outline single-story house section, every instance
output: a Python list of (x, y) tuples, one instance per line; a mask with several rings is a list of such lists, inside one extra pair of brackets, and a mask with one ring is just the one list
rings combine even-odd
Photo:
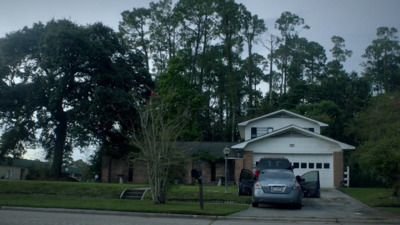
[(238, 124), (240, 135), (244, 141), (230, 147), (237, 152), (242, 152), (243, 158), (251, 161), (251, 168), (245, 167), (246, 169), (255, 170), (258, 161), (263, 157), (285, 157), (293, 164), (295, 175), (300, 175), (309, 171), (318, 170), (320, 174), (321, 187), (338, 187), (343, 179), (343, 150), (354, 150), (355, 147), (335, 140), (320, 134), (321, 128), (329, 125), (286, 110), (279, 110), (254, 119), (249, 120)]
[(13, 180), (25, 180), (30, 168), (35, 164), (39, 162), (30, 160), (23, 159), (7, 159), (3, 161), (0, 161), (0, 179)]
[[(186, 184), (190, 184), (196, 181), (191, 178), (191, 170), (197, 170), (202, 172), (202, 179), (205, 184), (217, 184), (220, 180), (224, 181), (225, 173), (224, 148), (232, 146), (234, 144), (230, 142), (179, 142), (175, 145), (183, 152), (185, 160), (182, 161), (180, 165), (174, 167), (171, 171), (176, 182)], [(147, 183), (147, 171), (145, 162), (137, 160), (129, 160), (126, 158), (116, 159), (106, 156), (102, 158), (101, 182), (116, 183), (120, 182), (127, 183), (142, 184)], [(231, 151), (228, 156), (227, 176), (228, 182), (235, 183), (238, 179), (243, 165), (236, 165), (244, 159), (237, 159), (235, 151)]]
[[(35, 175), (38, 169), (48, 167), (46, 168), (50, 169), (50, 164), (48, 163), (36, 160), (6, 158), (4, 161), (0, 161), (0, 179), (7, 180), (20, 180), (33, 179)], [(62, 167), (62, 173), (76, 180), (80, 181), (82, 174), (80, 170), (76, 168), (68, 167)], [(30, 174), (31, 178), (28, 178)]]

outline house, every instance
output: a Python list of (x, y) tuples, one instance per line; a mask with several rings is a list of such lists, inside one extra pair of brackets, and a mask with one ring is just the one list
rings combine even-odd
[[(175, 181), (180, 183), (189, 184), (193, 182), (191, 175), (193, 169), (202, 171), (202, 178), (204, 183), (213, 183), (217, 184), (225, 175), (225, 166), (223, 148), (232, 146), (234, 143), (226, 142), (178, 142), (176, 146), (183, 151), (186, 159), (179, 166), (175, 166), (172, 171)], [(117, 183), (120, 182), (127, 183), (142, 184), (147, 183), (147, 172), (145, 162), (132, 160), (128, 160), (127, 158), (116, 159), (105, 155), (102, 159), (101, 182)], [(235, 171), (236, 161), (235, 151), (231, 151), (228, 157), (228, 166), (227, 173), (228, 181), (233, 181), (237, 180)]]
[[(173, 170), (176, 181), (187, 184), (193, 183), (191, 176), (191, 170), (201, 170), (204, 183), (215, 184), (225, 179), (225, 165), (223, 149), (228, 146), (231, 150), (227, 158), (227, 180), (232, 183), (236, 183), (239, 179), (241, 170), (245, 169), (254, 171), (259, 160), (263, 157), (286, 157), (293, 165), (295, 175), (301, 175), (309, 171), (319, 170), (321, 187), (337, 187), (343, 179), (343, 151), (355, 149), (353, 146), (340, 142), (320, 134), (322, 126), (327, 128), (327, 124), (320, 122), (286, 110), (280, 110), (238, 124), (240, 134), (242, 142), (238, 143), (224, 142), (190, 142), (178, 143), (177, 147), (186, 151), (186, 159), (179, 168)], [(136, 161), (131, 162), (126, 159), (115, 159), (103, 156), (101, 182), (127, 182), (141, 184), (146, 183), (147, 172), (144, 162)], [(206, 154), (209, 159), (200, 157), (201, 153)]]
[[(243, 167), (250, 170), (255, 170), (258, 161), (263, 157), (285, 157), (293, 164), (295, 175), (300, 175), (309, 171), (318, 170), (320, 174), (321, 187), (338, 187), (343, 179), (343, 151), (355, 149), (355, 147), (324, 136), (320, 134), (321, 128), (329, 125), (286, 110), (280, 110), (238, 124), (239, 132), (243, 141), (230, 147), (237, 152), (241, 152), (242, 157), (247, 160), (247, 165)], [(247, 166), (251, 164), (251, 167)]]
[(0, 179), (13, 180), (25, 180), (30, 168), (37, 162), (35, 161), (23, 159), (6, 159), (8, 160), (0, 161)]
[[(41, 169), (44, 168), (50, 169), (49, 164), (45, 162), (42, 162), (37, 160), (19, 159), (14, 159), (8, 158), (5, 160), (0, 162), (0, 179), (11, 180), (18, 180), (35, 179)], [(76, 180), (80, 181), (82, 174), (80, 170), (76, 168), (68, 167), (62, 167), (62, 173), (68, 177), (72, 178)]]

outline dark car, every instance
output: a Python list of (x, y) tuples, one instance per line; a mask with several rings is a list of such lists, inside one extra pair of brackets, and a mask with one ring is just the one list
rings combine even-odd
[(262, 170), (271, 169), (282, 169), (293, 170), (293, 168), (289, 160), (285, 158), (261, 158), (256, 167), (255, 176), (256, 179)]
[[(279, 169), (275, 169), (263, 170), (260, 174), (258, 178), (249, 170), (243, 169), (241, 172), (238, 184), (238, 195), (254, 195), (254, 188), (258, 190), (256, 190), (258, 196), (262, 196), (262, 193), (266, 193), (265, 198), (261, 201), (265, 203), (288, 204), (292, 204), (298, 207), (300, 207), (299, 203), (291, 202), (281, 199), (282, 201), (279, 200), (279, 198), (272, 199), (273, 196), (268, 196), (268, 191), (273, 189), (276, 191), (283, 190), (284, 185), (286, 185), (285, 190), (287, 192), (290, 188), (288, 189), (289, 184), (284, 184), (284, 181), (275, 183), (280, 184), (281, 189), (277, 186), (272, 185), (272, 181), (268, 182), (260, 181), (265, 179), (265, 177), (261, 174), (265, 171), (280, 171), (281, 174), (285, 174), (290, 176), (290, 181), (291, 190), (297, 190), (298, 187), (297, 184), (299, 184), (301, 192), (304, 197), (320, 197), (320, 186), (319, 171), (311, 171), (299, 176), (294, 177), (294, 174), (292, 170)], [(260, 202), (257, 196), (252, 198), (253, 202), (252, 205), (256, 207)], [(295, 195), (297, 191), (296, 191), (291, 194)], [(256, 183), (260, 180), (259, 184)], [(259, 185), (256, 188), (255, 185)], [(261, 190), (259, 187), (261, 184)], [(278, 194), (277, 192), (272, 194)]]

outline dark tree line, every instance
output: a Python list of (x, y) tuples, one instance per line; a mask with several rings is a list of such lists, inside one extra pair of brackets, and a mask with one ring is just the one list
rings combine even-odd
[[(366, 48), (363, 65), (365, 69), (362, 74), (345, 71), (342, 64), (353, 54), (351, 50), (346, 49), (345, 40), (337, 35), (331, 38), (333, 48), (327, 51), (317, 42), (307, 40), (300, 34), (312, 28), (307, 25), (306, 20), (290, 12), (283, 12), (274, 24), (267, 24), (261, 19), (233, 0), (180, 0), (173, 4), (171, 0), (150, 3), (148, 8), (135, 8), (123, 12), (118, 34), (100, 23), (82, 27), (66, 20), (34, 24), (33, 28), (26, 28), (9, 34), (0, 40), (0, 117), (4, 132), (1, 141), (1, 156), (13, 155), (20, 156), (29, 142), (42, 145), (53, 159), (53, 173), (58, 174), (61, 156), (76, 146), (99, 145), (106, 154), (121, 156), (131, 149), (125, 136), (138, 124), (137, 107), (143, 104), (151, 93), (169, 102), (166, 116), (173, 118), (183, 111), (190, 120), (185, 126), (180, 140), (217, 141), (238, 141), (237, 123), (281, 108), (288, 109), (329, 124), (329, 128), (323, 132), (330, 137), (350, 143), (355, 143), (352, 135), (343, 131), (358, 113), (367, 107), (373, 95), (391, 92), (398, 92), (400, 83), (400, 59), (397, 32), (395, 28), (381, 27), (377, 29), (377, 38)], [(254, 48), (261, 45), (266, 48), (262, 54), (255, 53)], [(269, 90), (260, 90), (264, 82)], [(333, 60), (327, 61), (327, 54), (331, 54)]]
[[(147, 61), (148, 69), (156, 79), (157, 87), (156, 94), (165, 96), (172, 94), (178, 98), (177, 107), (187, 108), (193, 120), (187, 129), (191, 135), (182, 138), (186, 140), (223, 141), (238, 141), (236, 123), (281, 108), (285, 108), (309, 115), (324, 113), (319, 119), (332, 125), (326, 133), (340, 140), (349, 140), (343, 134), (344, 127), (367, 103), (373, 94), (397, 90), (399, 83), (399, 60), (397, 30), (384, 27), (378, 28), (378, 38), (366, 50), (364, 56), (367, 60), (364, 64), (365, 70), (363, 74), (344, 71), (343, 64), (353, 53), (347, 49), (343, 37), (335, 36), (331, 38), (333, 48), (328, 50), (332, 60), (327, 62), (327, 51), (318, 43), (300, 36), (301, 32), (311, 29), (303, 18), (289, 12), (283, 12), (274, 24), (266, 25), (262, 19), (248, 11), (245, 6), (232, 0), (203, 0), (199, 1), (181, 0), (174, 5), (171, 0), (162, 0), (157, 3), (151, 3), (148, 8), (135, 8), (130, 11), (123, 11), (120, 32), (130, 42), (133, 49), (142, 49)], [(266, 51), (261, 55), (253, 52), (254, 46), (262, 44)], [(269, 88), (267, 93), (259, 88), (263, 81)], [(174, 88), (178, 82), (182, 82), (179, 88)], [(271, 31), (280, 35), (270, 35)]]

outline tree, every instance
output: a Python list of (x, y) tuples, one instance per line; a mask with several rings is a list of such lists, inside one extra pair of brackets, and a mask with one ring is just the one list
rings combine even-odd
[(252, 70), (257, 66), (253, 60), (253, 45), (257, 43), (259, 36), (267, 30), (263, 19), (259, 19), (257, 15), (253, 15), (246, 9), (244, 5), (240, 5), (241, 15), (242, 15), (242, 19), (241, 23), (243, 27), (242, 31), (242, 35), (247, 45), (248, 56), (247, 57), (247, 78), (248, 102), (249, 107), (255, 107), (256, 103), (255, 101), (256, 97), (256, 91), (255, 86), (259, 83), (259, 79), (257, 79), (254, 71)]
[(326, 76), (338, 76), (341, 74), (345, 73), (345, 72), (343, 68), (343, 64), (347, 59), (347, 57), (351, 57), (353, 51), (345, 49), (345, 41), (342, 37), (338, 36), (334, 36), (330, 39), (334, 45), (332, 49), (329, 50), (332, 54), (333, 60), (327, 63), (327, 65), (325, 69)]
[(230, 124), (230, 140), (234, 142), (237, 134), (236, 127), (237, 115), (240, 113), (240, 93), (242, 81), (240, 75), (239, 77), (234, 68), (235, 62), (237, 62), (241, 51), (241, 45), (242, 39), (239, 35), (241, 28), (240, 18), (242, 17), (239, 5), (232, 0), (218, 0), (216, 9), (218, 14), (219, 20), (217, 28), (218, 30), (218, 34), (222, 40), (224, 48), (224, 54), (227, 66), (226, 67), (226, 77), (225, 79), (228, 87), (226, 92), (228, 105), (226, 113), (227, 117), (227, 125)]
[(160, 74), (166, 71), (168, 67), (167, 64), (169, 59), (175, 56), (177, 51), (177, 31), (178, 23), (176, 15), (173, 11), (172, 4), (172, 0), (162, 0), (157, 3), (151, 2), (150, 5), (151, 15), (151, 19), (150, 28), (152, 31), (150, 35), (151, 41), (151, 51), (153, 52), (154, 68), (156, 70), (156, 74)]
[[(196, 1), (186, 0), (179, 0), (174, 9), (178, 21), (181, 26), (179, 31), (180, 43), (183, 48), (182, 50), (186, 53), (185, 55), (188, 59), (188, 67), (190, 79), (189, 80), (191, 84), (198, 83), (200, 93), (202, 90), (204, 65), (198, 63), (199, 56), (202, 51), (203, 55), (207, 49), (210, 40), (212, 39), (214, 26), (215, 14), (213, 7), (215, 7), (215, 1), (211, 0), (200, 0)], [(197, 74), (199, 66), (200, 65), (200, 74)]]
[(398, 105), (400, 101), (400, 96), (399, 92), (380, 94), (373, 98), (372, 104), (365, 110), (358, 114), (354, 122), (347, 132), (355, 134), (356, 140), (360, 145), (353, 156), (359, 163), (362, 170), (370, 172), (376, 177), (381, 176), (386, 184), (393, 188), (393, 196), (397, 196), (400, 188), (400, 151), (400, 106)]
[(145, 60), (148, 74), (150, 71), (150, 32), (149, 28), (151, 15), (151, 10), (144, 8), (135, 8), (131, 11), (125, 11), (121, 13), (122, 17), (122, 22), (120, 22), (119, 29), (120, 31), (128, 41), (132, 48), (138, 50), (140, 49), (143, 52)]
[(180, 160), (180, 152), (175, 143), (179, 136), (184, 118), (177, 116), (173, 118), (170, 118), (165, 115), (166, 110), (169, 108), (168, 103), (158, 96), (154, 96), (139, 110), (140, 120), (140, 128), (134, 131), (131, 136), (132, 145), (140, 150), (139, 154), (135, 155), (135, 158), (142, 160), (146, 163), (150, 187), (152, 195), (152, 199), (155, 204), (164, 204), (166, 201), (166, 193), (169, 182), (169, 175), (171, 171), (171, 166)]
[(303, 29), (309, 29), (309, 25), (305, 25), (304, 19), (299, 17), (299, 16), (286, 11), (281, 14), (280, 18), (276, 19), (275, 28), (281, 32), (281, 36), (280, 40), (281, 44), (279, 48), (276, 53), (281, 57), (276, 57), (278, 64), (277, 62), (278, 67), (282, 72), (281, 94), (285, 94), (287, 90), (286, 86), (287, 84), (287, 79), (290, 61), (291, 47), (293, 39), (298, 37), (299, 32)]
[(85, 146), (95, 143), (112, 148), (124, 142), (121, 138), (126, 129), (134, 124), (135, 107), (150, 93), (144, 86), (152, 86), (150, 77), (146, 72), (142, 57), (125, 48), (118, 35), (109, 28), (99, 23), (85, 27), (77, 25), (67, 20), (53, 20), (44, 25), (40, 23), (10, 34), (0, 40), (0, 76), (1, 80), (0, 99), (0, 109), (2, 121), (6, 128), (1, 140), (1, 156), (13, 155), (18, 157), (24, 152), (26, 142), (39, 143), (53, 160), (51, 170), (51, 175), (56, 177), (60, 176), (63, 160), (63, 156), (75, 146)]
[(397, 28), (379, 27), (377, 30), (377, 34), (378, 38), (372, 41), (372, 45), (368, 46), (363, 57), (368, 60), (362, 64), (365, 68), (365, 74), (372, 82), (374, 89), (377, 93), (381, 93), (397, 91), (400, 84), (400, 47), (397, 34)]

